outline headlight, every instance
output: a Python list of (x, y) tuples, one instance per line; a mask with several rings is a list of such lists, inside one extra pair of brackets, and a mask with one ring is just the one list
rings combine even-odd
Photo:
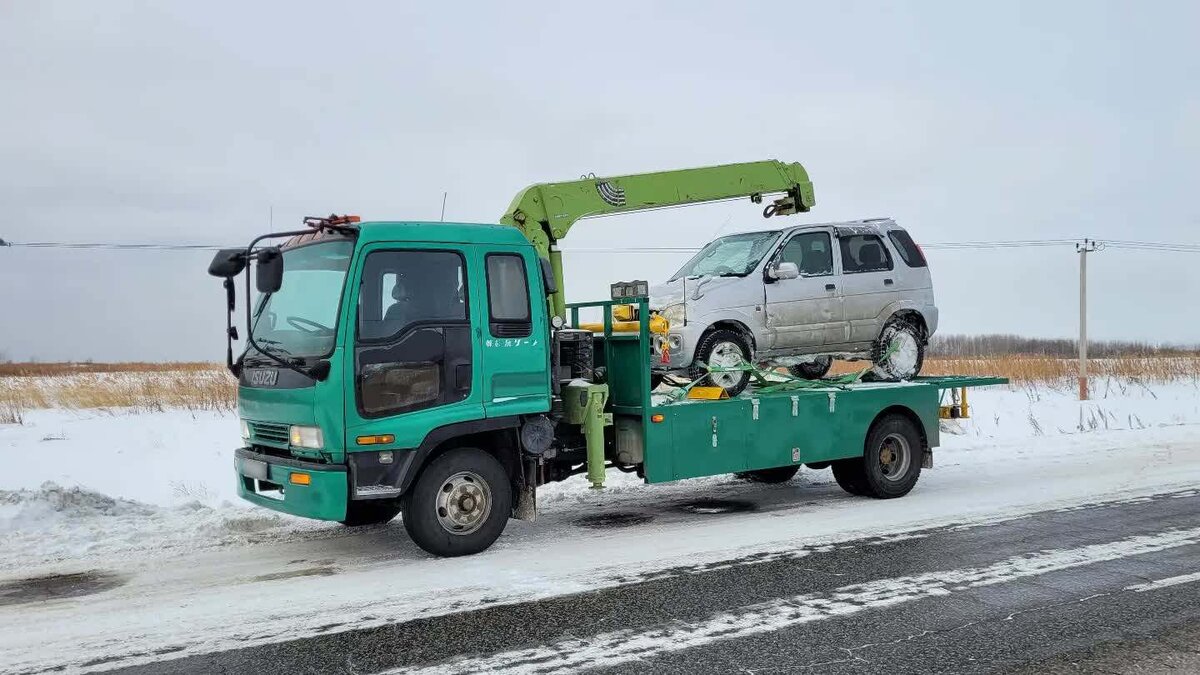
[(672, 325), (683, 325), (685, 318), (685, 303), (680, 303), (671, 305), (659, 310), (659, 315), (665, 319)]
[(251, 437), (251, 434), (249, 426), (246, 420), (242, 419), (240, 422), (241, 438), (248, 441)]
[(319, 450), (323, 448), (323, 435), (320, 427), (300, 426), (291, 426), (289, 436), (291, 445), (293, 446)]

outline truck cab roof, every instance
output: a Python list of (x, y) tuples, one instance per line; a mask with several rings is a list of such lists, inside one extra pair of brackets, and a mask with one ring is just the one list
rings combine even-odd
[(364, 244), (379, 241), (436, 242), (473, 243), (532, 246), (521, 232), (515, 228), (494, 224), (416, 221), (370, 221), (359, 224), (359, 241)]

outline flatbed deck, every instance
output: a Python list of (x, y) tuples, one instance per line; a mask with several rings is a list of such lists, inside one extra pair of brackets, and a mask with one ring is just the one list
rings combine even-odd
[(790, 390), (761, 391), (752, 386), (734, 398), (711, 400), (678, 398), (650, 393), (651, 354), (645, 298), (571, 305), (573, 322), (578, 322), (578, 308), (599, 306), (607, 317), (613, 304), (637, 304), (642, 321), (638, 333), (613, 334), (610, 321), (604, 322), (604, 333), (597, 333), (597, 367), (603, 366), (610, 393), (610, 410), (615, 417), (641, 426), (644, 457), (643, 473), (648, 484), (694, 477), (768, 469), (803, 464), (821, 464), (861, 456), (869, 432), (877, 421), (891, 414), (910, 419), (921, 431), (923, 466), (932, 464), (932, 450), (940, 444), (939, 411), (943, 391), (1008, 383), (1006, 378), (981, 376), (921, 376), (909, 381), (840, 383), (832, 380)]

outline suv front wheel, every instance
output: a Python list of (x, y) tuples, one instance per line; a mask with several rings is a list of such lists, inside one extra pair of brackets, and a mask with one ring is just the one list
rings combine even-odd
[[(704, 334), (696, 348), (695, 359), (711, 366), (721, 368), (734, 368), (751, 362), (751, 352), (749, 344), (742, 334), (728, 329), (717, 329)], [(692, 367), (691, 379), (706, 378), (709, 385), (722, 387), (730, 397), (738, 396), (748, 385), (752, 375), (747, 371), (710, 372), (697, 365)]]

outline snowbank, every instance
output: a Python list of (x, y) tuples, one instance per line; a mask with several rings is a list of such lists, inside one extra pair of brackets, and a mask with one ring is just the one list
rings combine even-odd
[[(237, 498), (231, 456), (239, 438), (236, 417), (229, 413), (173, 411), (157, 413), (43, 410), (28, 412), (23, 425), (0, 425), (0, 457), (9, 468), (0, 477), (0, 569), (132, 554), (143, 556), (171, 555), (185, 549), (249, 545), (286, 539), (340, 537), (347, 531), (338, 525), (290, 517), (250, 506)], [(1075, 402), (1073, 391), (1037, 386), (991, 388), (971, 391), (972, 419), (945, 422), (937, 466), (1007, 461), (1004, 455), (981, 452), (1000, 444), (1027, 439), (1032, 443), (1018, 446), (1020, 454), (1054, 451), (1059, 456), (1088, 450), (1075, 440), (1100, 435), (1200, 423), (1200, 388), (1194, 383), (1149, 385), (1113, 381), (1097, 383), (1094, 402)], [(647, 488), (635, 476), (611, 470), (604, 492), (593, 491), (582, 477), (540, 488), (539, 500), (544, 510), (590, 512), (592, 507), (615, 508), (624, 499), (636, 502), (737, 486), (730, 477), (715, 477)], [(828, 483), (828, 473), (804, 473), (809, 483)]]

